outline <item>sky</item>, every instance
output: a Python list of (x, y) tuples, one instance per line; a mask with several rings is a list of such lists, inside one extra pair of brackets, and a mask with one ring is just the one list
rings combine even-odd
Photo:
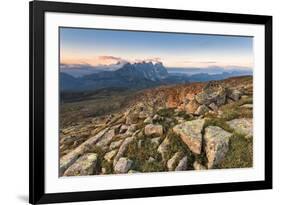
[(78, 28), (60, 28), (60, 64), (85, 64), (93, 66), (117, 64), (116, 63), (120, 62), (157, 61), (161, 61), (167, 68), (204, 68), (216, 66), (227, 68), (232, 67), (253, 68), (253, 38), (251, 37), (198, 34), (176, 33), (154, 32), (128, 31)]

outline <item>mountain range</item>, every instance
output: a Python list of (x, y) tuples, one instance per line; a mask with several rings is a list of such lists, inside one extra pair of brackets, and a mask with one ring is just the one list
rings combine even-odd
[(101, 67), (93, 70), (91, 67), (86, 65), (79, 69), (79, 67), (67, 67), (65, 64), (60, 70), (60, 87), (61, 91), (83, 91), (96, 90), (106, 88), (118, 88), (135, 89), (137, 90), (161, 85), (178, 84), (190, 82), (203, 82), (213, 80), (220, 80), (235, 76), (252, 75), (252, 72), (248, 70), (219, 70), (222, 72), (214, 72), (215, 74), (204, 73), (203, 69), (195, 74), (188, 75), (184, 72), (168, 72), (169, 69), (165, 68), (161, 62), (144, 62), (132, 63), (126, 63), (122, 65), (117, 65), (112, 69), (105, 69), (105, 67)]

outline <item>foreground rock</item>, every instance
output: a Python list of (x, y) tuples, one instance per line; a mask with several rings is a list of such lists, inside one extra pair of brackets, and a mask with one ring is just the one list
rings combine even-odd
[(163, 127), (164, 126), (160, 125), (149, 124), (145, 126), (145, 130), (143, 131), (145, 131), (145, 135), (149, 136), (153, 135), (157, 135), (159, 136), (163, 135)]
[(192, 152), (196, 154), (200, 154), (201, 152), (202, 138), (202, 134), (201, 134), (205, 121), (204, 119), (197, 119), (199, 120), (188, 121), (175, 126), (173, 129), (174, 132), (180, 135), (180, 136), (182, 140), (189, 148)]
[(133, 162), (131, 161), (133, 160), (131, 160), (123, 157), (119, 159), (114, 167), (115, 174), (116, 173), (127, 173), (130, 169)]
[(194, 114), (199, 115), (203, 115), (211, 110), (205, 105), (200, 105), (202, 106), (199, 106), (197, 110), (196, 110)]
[(108, 128), (107, 128), (103, 130), (99, 132), (99, 133), (92, 137), (87, 140), (75, 149), (62, 157), (60, 160), (60, 169), (59, 171), (61, 177), (67, 168), (68, 169), (81, 155), (82, 155), (91, 147), (95, 145), (104, 135), (108, 130)]
[(235, 119), (227, 122), (228, 125), (237, 133), (243, 135), (245, 135), (246, 138), (251, 138), (253, 135), (253, 123), (251, 118), (243, 118), (239, 119)]
[(236, 89), (233, 90), (229, 89), (227, 95), (227, 97), (231, 98), (232, 100), (237, 101), (239, 100), (242, 94), (239, 90), (234, 90)]
[(197, 170), (206, 170), (206, 167), (198, 162), (199, 161), (195, 161), (193, 164), (194, 169)]
[(205, 129), (204, 141), (205, 139), (205, 149), (208, 161), (208, 163), (207, 167), (209, 168), (213, 168), (214, 166), (219, 164), (224, 158), (228, 150), (229, 146), (229, 138), (233, 135), (219, 127), (215, 126), (210, 126)]
[(175, 170), (174, 169), (176, 166), (177, 161), (179, 160), (181, 156), (181, 152), (176, 152), (173, 156), (172, 158), (167, 161), (167, 167), (169, 171)]
[(159, 146), (157, 150), (161, 155), (163, 160), (165, 159), (165, 156), (168, 151), (170, 143), (170, 141), (168, 137), (167, 136)]
[(196, 101), (200, 104), (208, 105), (212, 103), (216, 103), (218, 105), (223, 105), (225, 102), (226, 96), (226, 92), (224, 87), (218, 83), (214, 82), (210, 82), (203, 88), (202, 92), (198, 93), (195, 97)]
[(82, 156), (73, 164), (65, 171), (64, 176), (79, 176), (90, 175), (94, 174), (96, 167), (98, 156), (97, 154), (93, 153), (88, 153)]
[(186, 156), (182, 158), (179, 162), (176, 168), (175, 167), (175, 171), (182, 171), (187, 170), (188, 164), (187, 165), (188, 161), (188, 160), (187, 156)]
[(113, 164), (115, 166), (117, 162), (124, 154), (127, 149), (127, 148), (131, 142), (132, 143), (136, 138), (134, 137), (129, 137), (125, 139), (119, 149), (114, 159)]

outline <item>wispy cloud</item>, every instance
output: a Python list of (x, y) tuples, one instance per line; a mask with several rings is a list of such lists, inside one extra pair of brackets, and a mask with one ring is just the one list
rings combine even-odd
[(183, 63), (192, 64), (196, 63), (205, 64), (215, 64), (219, 62), (215, 61), (195, 61), (185, 60), (187, 61), (182, 61)]

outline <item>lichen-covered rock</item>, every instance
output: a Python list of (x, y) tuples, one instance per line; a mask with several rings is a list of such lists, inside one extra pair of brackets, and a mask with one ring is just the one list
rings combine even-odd
[(212, 102), (216, 102), (217, 105), (221, 105), (225, 103), (226, 96), (226, 92), (224, 87), (221, 85), (215, 82), (210, 82), (203, 88), (202, 92), (198, 93), (195, 97), (196, 101), (200, 104), (203, 105), (208, 105), (212, 103)]
[(243, 105), (239, 106), (242, 108), (253, 109), (253, 104), (245, 104)]
[(113, 150), (109, 152), (108, 152), (104, 155), (104, 159), (109, 162), (111, 162), (116, 154), (117, 152), (117, 150)]
[(234, 119), (226, 123), (237, 133), (243, 135), (245, 135), (246, 138), (251, 138), (253, 135), (253, 122), (251, 118), (242, 118), (238, 119)]
[(148, 117), (143, 121), (145, 124), (149, 124), (153, 123), (153, 120), (150, 116)]
[(77, 176), (90, 175), (94, 174), (96, 167), (98, 156), (97, 154), (93, 153), (87, 153), (82, 156), (73, 164), (64, 172), (64, 176)]
[(212, 103), (208, 106), (214, 111), (217, 111), (218, 110), (218, 106), (214, 103)]
[(144, 130), (145, 134), (145, 135), (149, 136), (153, 135), (157, 135), (162, 136), (163, 134), (163, 126), (161, 125), (147, 124), (149, 125), (146, 125)]
[(123, 141), (123, 139), (119, 139), (121, 140), (111, 142), (111, 143), (109, 147), (110, 150), (112, 150), (120, 147)]
[(124, 154), (127, 149), (128, 145), (133, 142), (136, 138), (134, 137), (129, 137), (125, 139), (121, 145), (114, 159), (113, 164), (115, 166), (117, 162)]
[(200, 105), (194, 98), (193, 100), (192, 100), (185, 106), (185, 110), (189, 113), (193, 113), (197, 110)]
[(200, 105), (197, 110), (196, 110), (194, 114), (197, 115), (203, 115), (211, 110), (205, 105)]
[(59, 171), (61, 177), (67, 168), (68, 169), (81, 155), (82, 155), (91, 147), (95, 145), (103, 136), (108, 130), (110, 128), (106, 128), (87, 140), (72, 151), (65, 155), (60, 159), (60, 169)]
[(205, 129), (204, 141), (205, 139), (205, 149), (208, 161), (208, 163), (207, 167), (209, 168), (213, 168), (214, 166), (219, 164), (224, 158), (229, 148), (229, 138), (233, 135), (219, 127), (215, 126), (210, 126)]
[(206, 167), (198, 162), (199, 161), (195, 161), (193, 164), (193, 168), (196, 170), (206, 170)]
[(129, 126), (130, 125), (122, 125), (120, 128), (120, 129), (119, 133), (122, 134), (126, 132), (128, 130)]
[(133, 161), (124, 157), (123, 157), (119, 159), (114, 167), (115, 174), (116, 173), (127, 173), (130, 169), (133, 163)]
[(175, 171), (182, 171), (187, 170), (188, 166), (188, 160), (187, 156), (186, 156), (182, 158), (179, 162), (176, 168), (175, 167)]
[(234, 90), (230, 89), (229, 89), (227, 93), (227, 97), (231, 98), (232, 100), (237, 101), (239, 100), (242, 94), (239, 90), (233, 89)]
[(181, 152), (176, 152), (173, 156), (172, 158), (167, 161), (167, 167), (169, 171), (172, 171), (176, 166), (176, 164), (181, 156)]
[(116, 130), (112, 129), (110, 130), (104, 134), (104, 136), (97, 142), (96, 146), (98, 147), (102, 147), (102, 148), (108, 145), (115, 135), (115, 131)]
[(187, 121), (178, 125), (176, 125), (173, 129), (173, 131), (178, 134), (179, 134), (182, 140), (189, 148), (192, 152), (196, 154), (200, 154), (201, 153), (202, 139), (202, 131), (205, 121), (204, 119), (196, 119), (198, 120)]

